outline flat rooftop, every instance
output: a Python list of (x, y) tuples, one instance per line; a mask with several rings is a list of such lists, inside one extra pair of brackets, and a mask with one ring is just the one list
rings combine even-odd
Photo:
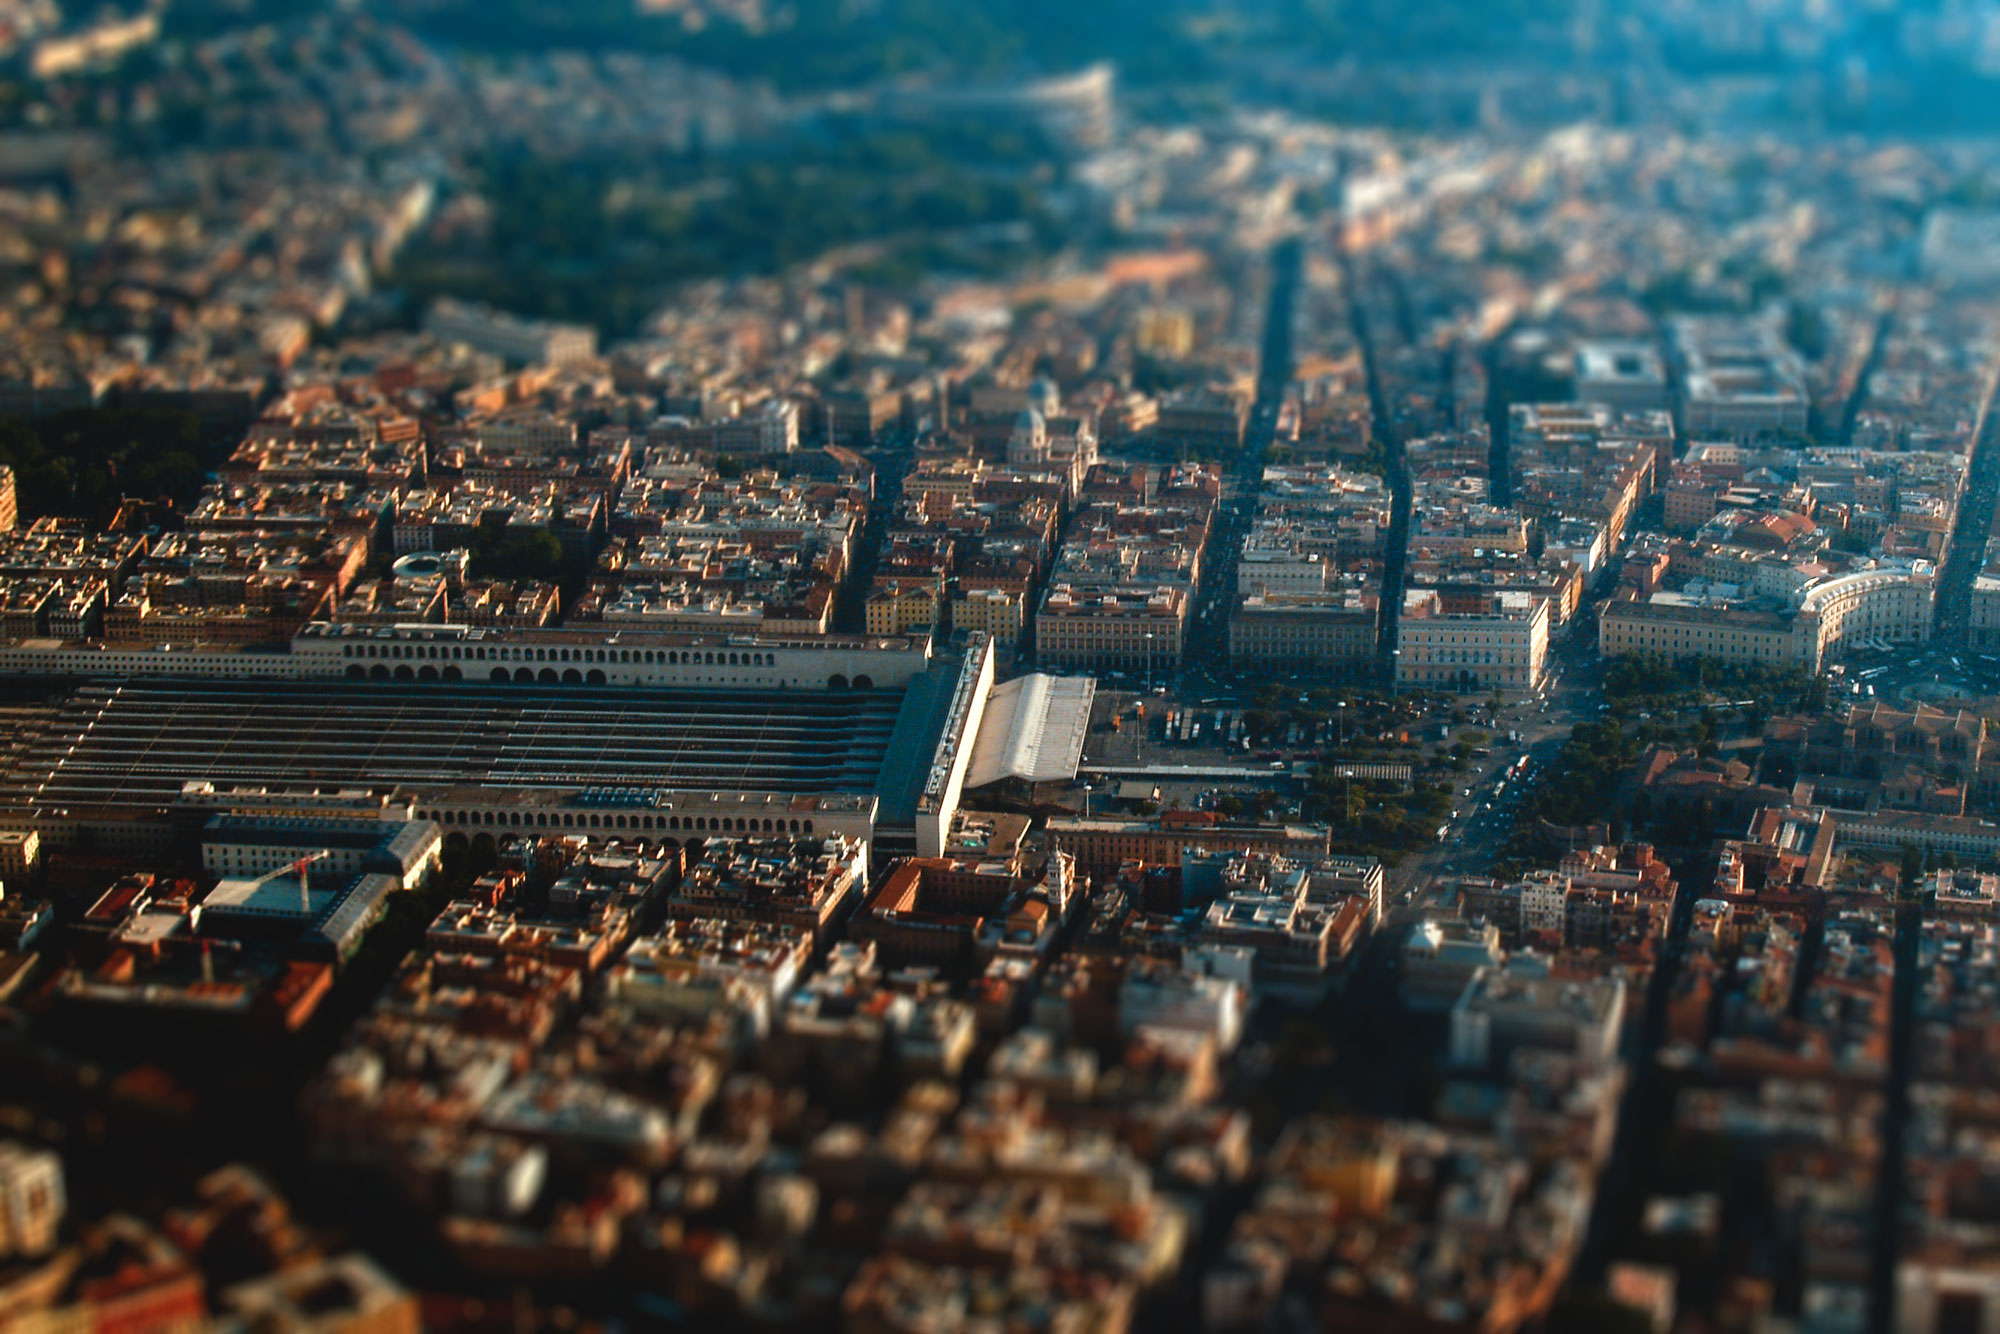
[(288, 874), (267, 878), (238, 877), (221, 879), (202, 902), (203, 909), (223, 909), (265, 917), (296, 918), (302, 923), (315, 920), (329, 909), (351, 886), (354, 876), (323, 872), (316, 882), (309, 876), (302, 895), (299, 877)]
[(233, 784), (406, 787), (558, 792), (631, 787), (798, 794), (876, 792), (899, 751), (920, 751), (927, 761), (940, 725), (929, 691), (812, 692), (552, 687), (514, 687), (256, 682), (166, 682), (82, 687), (25, 738), (0, 771), (0, 804), (43, 808), (169, 808), (191, 779)]

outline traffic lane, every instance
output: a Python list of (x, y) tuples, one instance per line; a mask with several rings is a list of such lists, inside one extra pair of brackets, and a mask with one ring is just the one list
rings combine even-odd
[[(1446, 876), (1487, 874), (1517, 825), (1521, 806), (1537, 782), (1550, 771), (1575, 723), (1587, 719), (1562, 716), (1531, 734), (1524, 730), (1523, 743), (1488, 762), (1458, 785), (1475, 787), (1471, 815), (1453, 820), (1445, 841), (1410, 858), (1390, 874), (1400, 894), (1422, 889), (1433, 879)], [(1530, 760), (1523, 777), (1500, 787), (1507, 770), (1524, 757)]]
[[(1521, 800), (1560, 748), (1561, 737), (1552, 736), (1516, 751), (1459, 787), (1471, 786), (1472, 797), (1458, 796), (1458, 812), (1448, 824), (1445, 841), (1424, 851), (1398, 868), (1403, 885), (1413, 888), (1438, 875), (1485, 874), (1512, 830)], [(1513, 777), (1523, 757), (1529, 762)]]

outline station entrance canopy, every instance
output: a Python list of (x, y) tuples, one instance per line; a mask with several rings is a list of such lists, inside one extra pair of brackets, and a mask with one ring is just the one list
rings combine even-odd
[(1095, 689), (1095, 679), (1034, 673), (1002, 683), (993, 689), (974, 746), (966, 781), (968, 789), (1011, 778), (1035, 782), (1072, 780), (1077, 774), (1087, 734)]

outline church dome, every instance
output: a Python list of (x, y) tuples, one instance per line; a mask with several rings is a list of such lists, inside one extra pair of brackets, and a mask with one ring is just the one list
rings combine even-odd
[(1029, 388), (1028, 397), (1030, 408), (1040, 413), (1044, 418), (1056, 414), (1060, 408), (1060, 393), (1055, 383), (1044, 375), (1035, 379)]

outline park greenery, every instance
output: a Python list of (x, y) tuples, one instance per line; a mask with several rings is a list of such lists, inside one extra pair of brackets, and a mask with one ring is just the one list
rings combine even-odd
[(1334, 846), (1342, 851), (1371, 855), (1392, 866), (1408, 854), (1436, 842), (1438, 826), (1448, 819), (1453, 805), (1450, 787), (1421, 783), (1412, 787), (1386, 780), (1350, 779), (1342, 776), (1337, 766), (1322, 766), (1313, 773), (1302, 808), (1303, 817), (1329, 826)]
[[(1437, 826), (1450, 816), (1450, 788), (1433, 784), (1406, 785), (1398, 782), (1344, 777), (1337, 765), (1318, 766), (1297, 809), (1298, 818), (1328, 826), (1334, 846), (1343, 852), (1370, 855), (1392, 866), (1404, 856), (1435, 842)], [(1226, 792), (1217, 797), (1215, 810), (1226, 818), (1268, 821), (1285, 815), (1276, 792), (1269, 789), (1244, 793)]]
[(1548, 771), (1531, 787), (1517, 817), (1515, 829), (1503, 846), (1494, 873), (1508, 876), (1542, 860), (1544, 828), (1578, 826), (1604, 821), (1612, 814), (1612, 798), (1632, 764), (1651, 743), (1682, 740), (1680, 729), (1655, 721), (1634, 722), (1609, 717), (1576, 725)]
[[(961, 271), (1002, 262), (1013, 251), (996, 226), (1014, 227), (1016, 247), (1053, 239), (1053, 224), (1040, 199), (1055, 170), (1035, 135), (1012, 129), (959, 133), (849, 128), (771, 156), (745, 155), (714, 167), (613, 154), (593, 159), (554, 159), (518, 151), (494, 152), (473, 163), (468, 188), (496, 204), (482, 234), (420, 240), (405, 251), (390, 279), (416, 313), (439, 294), (480, 301), (525, 314), (590, 324), (615, 337), (632, 334), (676, 283), (709, 277), (775, 273), (839, 247), (867, 242), (867, 254), (856, 257), (855, 272), (889, 281), (943, 267)], [(978, 246), (953, 247), (953, 234), (983, 228)]]
[(1333, 685), (1292, 685), (1280, 682), (1268, 682), (1258, 687), (1244, 720), (1251, 735), (1260, 738), (1280, 732), (1294, 724), (1307, 728), (1337, 721), (1349, 736), (1359, 737), (1374, 735), (1386, 740), (1431, 712), (1444, 698), (1424, 692), (1392, 693), (1353, 682)]
[(183, 506), (192, 499), (235, 442), (235, 432), (208, 427), (193, 413), (168, 408), (104, 406), (64, 411), (34, 418), (0, 418), (0, 462), (14, 469), (21, 519), (58, 515), (82, 518), (96, 528), (110, 519), (124, 498), (171, 500)]
[(1825, 706), (1829, 695), (1825, 677), (1796, 668), (1783, 668), (1751, 663), (1731, 663), (1707, 657), (1668, 658), (1657, 654), (1618, 656), (1607, 661), (1604, 692), (1613, 713), (1660, 713), (1722, 703), (1751, 701), (1758, 712), (1815, 711)]
[[(1623, 820), (1615, 798), (1635, 762), (1653, 745), (1691, 746), (1704, 755), (1718, 755), (1722, 736), (1729, 729), (1777, 713), (1824, 708), (1828, 695), (1824, 678), (1804, 671), (1699, 658), (1672, 660), (1654, 655), (1613, 657), (1606, 665), (1605, 684), (1607, 711), (1602, 718), (1576, 725), (1553, 763), (1524, 799), (1513, 833), (1503, 847), (1497, 873), (1510, 874), (1545, 855), (1546, 830)], [(1652, 833), (1664, 842), (1702, 841), (1712, 829), (1657, 827)]]
[(481, 579), (557, 581), (565, 574), (564, 548), (559, 540), (545, 529), (517, 529), (500, 527), (483, 529), (475, 536), (471, 549), (471, 574)]
[(874, 0), (867, 4), (805, 0), (775, 8), (755, 27), (721, 18), (690, 26), (676, 13), (636, 14), (630, 0), (424, 0), (407, 11), (416, 26), (462, 46), (501, 51), (569, 49), (645, 49), (795, 91), (819, 90), (917, 77), (964, 81), (1070, 69), (1099, 59), (1116, 62), (1122, 79), (1136, 87), (1199, 88), (1233, 57), (1279, 49), (1301, 58), (1431, 59), (1521, 49), (1556, 29), (1576, 7), (1575, 0), (1454, 0), (1414, 7), (1389, 0), (1283, 0), (1248, 7), (1211, 0), (1099, 0), (1083, 6), (1059, 0), (986, 0), (974, 6), (947, 0)]

